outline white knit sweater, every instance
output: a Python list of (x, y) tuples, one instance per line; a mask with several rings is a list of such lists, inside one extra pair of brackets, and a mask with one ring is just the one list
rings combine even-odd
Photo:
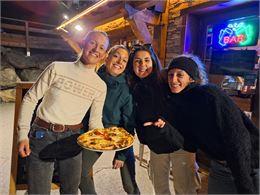
[(54, 62), (47, 67), (32, 87), (26, 94), (23, 99), (18, 120), (18, 142), (24, 139), (28, 139), (28, 133), (30, 128), (30, 124), (34, 110), (39, 100), (43, 98), (35, 114), (40, 118), (48, 122), (55, 124), (72, 125), (79, 124), (87, 111), (91, 106), (89, 125), (90, 129), (103, 127), (102, 120), (102, 112), (106, 94), (106, 84), (99, 77), (94, 70), (86, 67), (79, 61), (74, 62)]

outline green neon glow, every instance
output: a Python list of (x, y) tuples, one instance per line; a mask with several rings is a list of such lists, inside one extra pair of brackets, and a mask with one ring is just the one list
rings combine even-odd
[(230, 20), (213, 28), (214, 36), (214, 44), (216, 44), (216, 47), (236, 47), (253, 46), (257, 44), (259, 35), (259, 16), (246, 16), (248, 17), (239, 18)]
[(235, 34), (237, 35), (235, 36), (238, 36), (242, 34), (244, 34), (246, 38), (245, 41), (239, 43), (240, 46), (243, 46), (250, 45), (252, 42), (255, 34), (254, 33), (255, 30), (253, 25), (249, 24), (247, 26), (243, 25), (243, 27), (236, 30)]

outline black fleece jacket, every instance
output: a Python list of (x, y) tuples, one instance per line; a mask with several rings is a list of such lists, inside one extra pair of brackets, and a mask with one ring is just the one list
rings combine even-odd
[[(159, 82), (155, 75), (156, 74), (152, 74), (147, 77), (143, 79), (138, 80), (133, 88), (134, 108), (135, 110), (137, 127), (136, 130), (138, 138), (140, 142), (147, 145), (153, 152), (158, 153), (170, 153), (183, 148), (183, 144), (184, 140), (182, 135), (178, 131), (171, 127), (169, 123), (162, 129), (154, 126), (149, 126), (145, 127), (142, 125), (146, 122), (152, 122), (157, 120), (162, 114), (166, 110), (165, 105), (163, 99), (166, 95), (163, 95), (164, 90), (162, 90), (162, 86)], [(167, 136), (166, 133), (170, 134), (172, 136)]]
[(259, 168), (259, 131), (245, 115), (233, 102), (228, 96), (217, 87), (213, 85), (207, 85), (201, 86), (194, 84), (193, 83), (180, 93), (174, 94), (169, 91), (167, 98), (167, 112), (165, 116), (166, 120), (179, 130), (184, 137), (186, 150), (190, 146), (198, 148), (205, 152), (210, 158), (217, 160), (226, 160), (232, 172), (239, 193), (255, 193), (255, 191), (252, 179), (250, 175), (252, 168)]

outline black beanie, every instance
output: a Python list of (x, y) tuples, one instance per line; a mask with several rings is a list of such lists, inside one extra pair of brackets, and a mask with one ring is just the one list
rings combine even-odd
[(180, 57), (174, 58), (170, 63), (168, 67), (168, 71), (174, 68), (178, 68), (183, 70), (189, 74), (189, 75), (192, 79), (197, 80), (199, 79), (199, 73), (198, 66), (195, 62), (195, 61), (188, 57), (182, 56)]

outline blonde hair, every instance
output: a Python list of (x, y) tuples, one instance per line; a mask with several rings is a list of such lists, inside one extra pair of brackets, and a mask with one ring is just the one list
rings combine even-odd
[(106, 37), (106, 40), (107, 38), (109, 45), (108, 43), (108, 47), (106, 48), (109, 48), (110, 41), (109, 43), (109, 38), (106, 32), (94, 30), (93, 31), (89, 31), (86, 35), (83, 40), (83, 43), (81, 51), (77, 54), (79, 60), (81, 57), (82, 57), (85, 44), (86, 44), (86, 40), (87, 41), (89, 36), (96, 33), (99, 33)]
[(109, 49), (107, 57), (109, 58), (111, 56), (120, 48), (121, 48), (127, 51), (129, 55), (129, 51), (126, 46), (122, 45), (115, 45)]
[(93, 31), (89, 31), (86, 35), (83, 40), (83, 47), (84, 49), (84, 44), (85, 46), (87, 39), (88, 41), (89, 36), (93, 35), (91, 34), (99, 33), (103, 35), (105, 37), (106, 37), (107, 40), (109, 44), (108, 45), (108, 49), (109, 47), (110, 42), (109, 39), (108, 34), (106, 32), (97, 30), (91, 30)]
[[(86, 35), (83, 40), (83, 43), (81, 51), (77, 54), (77, 59), (76, 61), (80, 60), (81, 56), (82, 57), (84, 49), (86, 42), (88, 39), (88, 37), (92, 35), (92, 34), (99, 33), (106, 37), (107, 41), (108, 41), (108, 45), (107, 50), (109, 47), (110, 41), (107, 33), (102, 31), (94, 30), (90, 31), (86, 34)], [(97, 65), (96, 70), (98, 69), (100, 65)]]
[(98, 68), (101, 68), (104, 63), (105, 63), (106, 59), (110, 58), (119, 48), (121, 48), (127, 51), (129, 55), (129, 52), (126, 46), (122, 45), (115, 45), (108, 50), (106, 58), (96, 66), (95, 70), (96, 72), (100, 69)]

